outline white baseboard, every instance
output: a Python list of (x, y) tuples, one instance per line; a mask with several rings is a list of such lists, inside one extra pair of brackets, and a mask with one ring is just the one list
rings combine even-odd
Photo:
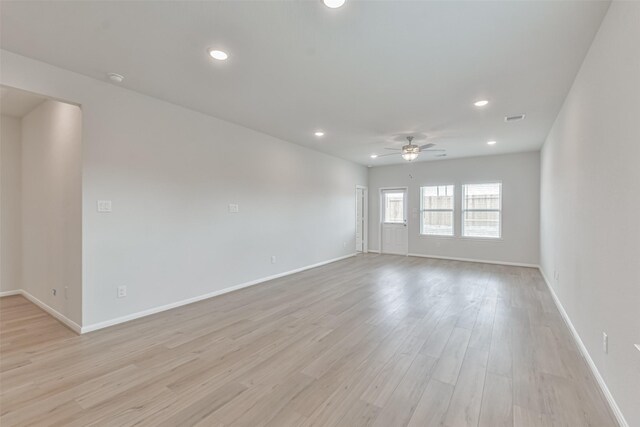
[(542, 268), (538, 267), (540, 272), (564, 321), (569, 329), (582, 355), (586, 361), (594, 376), (613, 413), (621, 427), (629, 427), (629, 425), (625, 419), (623, 414), (598, 370), (586, 347), (580, 337), (572, 322), (546, 276)]
[(19, 290), (18, 292), (30, 301), (52, 316), (78, 334), (82, 333), (80, 325), (79, 325), (65, 316), (24, 290)]
[(154, 314), (207, 299), (234, 291), (256, 285), (268, 281), (300, 272), (352, 257), (357, 255), (354, 253), (348, 255), (336, 258), (284, 272), (254, 280), (198, 296), (175, 302), (134, 313), (116, 318), (82, 327), (80, 333), (87, 333)]
[(538, 268), (540, 267), (536, 264), (520, 263), (514, 262), (498, 261), (466, 258), (450, 257), (433, 255), (429, 255), (413, 253), (409, 253), (408, 256), (438, 259), (447, 260), (469, 262), (490, 264), (512, 266), (524, 267), (533, 268)]
[[(447, 260), (468, 262), (481, 263), (500, 265), (515, 266), (533, 268), (539, 268), (539, 265), (536, 264), (520, 263), (501, 261), (497, 261), (477, 259), (454, 257), (448, 257), (444, 256), (432, 255), (413, 253), (408, 253), (407, 256), (427, 258)], [(380, 254), (381, 252), (379, 250), (375, 250), (369, 249), (367, 252)]]
[(0, 292), (0, 297), (12, 296), (13, 295), (19, 295), (21, 294), (21, 290), (10, 290), (8, 291), (4, 291)]

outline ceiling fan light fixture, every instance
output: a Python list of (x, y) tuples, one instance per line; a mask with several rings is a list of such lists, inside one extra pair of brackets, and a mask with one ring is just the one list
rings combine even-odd
[[(381, 155), (384, 156), (389, 156), (397, 153), (399, 150), (399, 153), (404, 160), (410, 162), (418, 158), (420, 153), (424, 151), (429, 153), (434, 152), (439, 152), (446, 151), (443, 149), (431, 149), (436, 144), (432, 143), (418, 145), (413, 143), (414, 137), (412, 136), (407, 136), (406, 139), (408, 142), (408, 144), (404, 145), (400, 148), (390, 148), (388, 147), (384, 149), (397, 151), (394, 153)], [(370, 156), (374, 159), (374, 154)]]
[(411, 161), (415, 160), (418, 156), (420, 152), (420, 148), (418, 146), (411, 144), (407, 145), (402, 148), (402, 154), (403, 159), (407, 161)]
[(416, 153), (403, 153), (402, 155), (403, 159), (407, 161), (411, 161), (415, 160), (418, 156), (418, 154)]

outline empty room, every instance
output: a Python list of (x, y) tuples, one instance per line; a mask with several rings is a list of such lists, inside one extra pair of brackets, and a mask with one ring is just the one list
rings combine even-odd
[(0, 426), (9, 426), (482, 427), (640, 427), (640, 2), (619, 0), (426, 1), (392, 0), (0, 1)]

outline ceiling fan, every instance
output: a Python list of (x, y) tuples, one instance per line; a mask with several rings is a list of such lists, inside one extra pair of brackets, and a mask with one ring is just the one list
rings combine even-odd
[[(436, 144), (430, 143), (419, 146), (412, 143), (414, 136), (406, 136), (408, 143), (400, 148), (385, 148), (386, 150), (390, 150), (399, 151), (404, 160), (411, 161), (415, 160), (421, 152), (442, 152), (446, 150), (442, 149), (429, 149)], [(380, 157), (395, 155), (399, 153), (391, 153), (389, 154), (381, 155), (377, 157)]]

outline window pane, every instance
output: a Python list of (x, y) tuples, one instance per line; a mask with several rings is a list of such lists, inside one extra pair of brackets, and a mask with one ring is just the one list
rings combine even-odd
[(422, 211), (422, 234), (430, 235), (449, 236), (453, 236), (453, 212), (444, 212)]
[(500, 201), (501, 183), (489, 183), (487, 184), (471, 184), (463, 186), (464, 188), (463, 210), (484, 209), (493, 209), (500, 210)]
[(384, 192), (384, 222), (389, 223), (404, 223), (404, 192), (391, 193), (393, 192)]
[(422, 209), (454, 209), (454, 185), (445, 185), (443, 186), (436, 186), (422, 187)]
[(500, 238), (500, 212), (496, 211), (492, 212), (479, 212), (470, 211), (464, 212), (463, 219), (463, 233), (465, 237), (477, 237)]

